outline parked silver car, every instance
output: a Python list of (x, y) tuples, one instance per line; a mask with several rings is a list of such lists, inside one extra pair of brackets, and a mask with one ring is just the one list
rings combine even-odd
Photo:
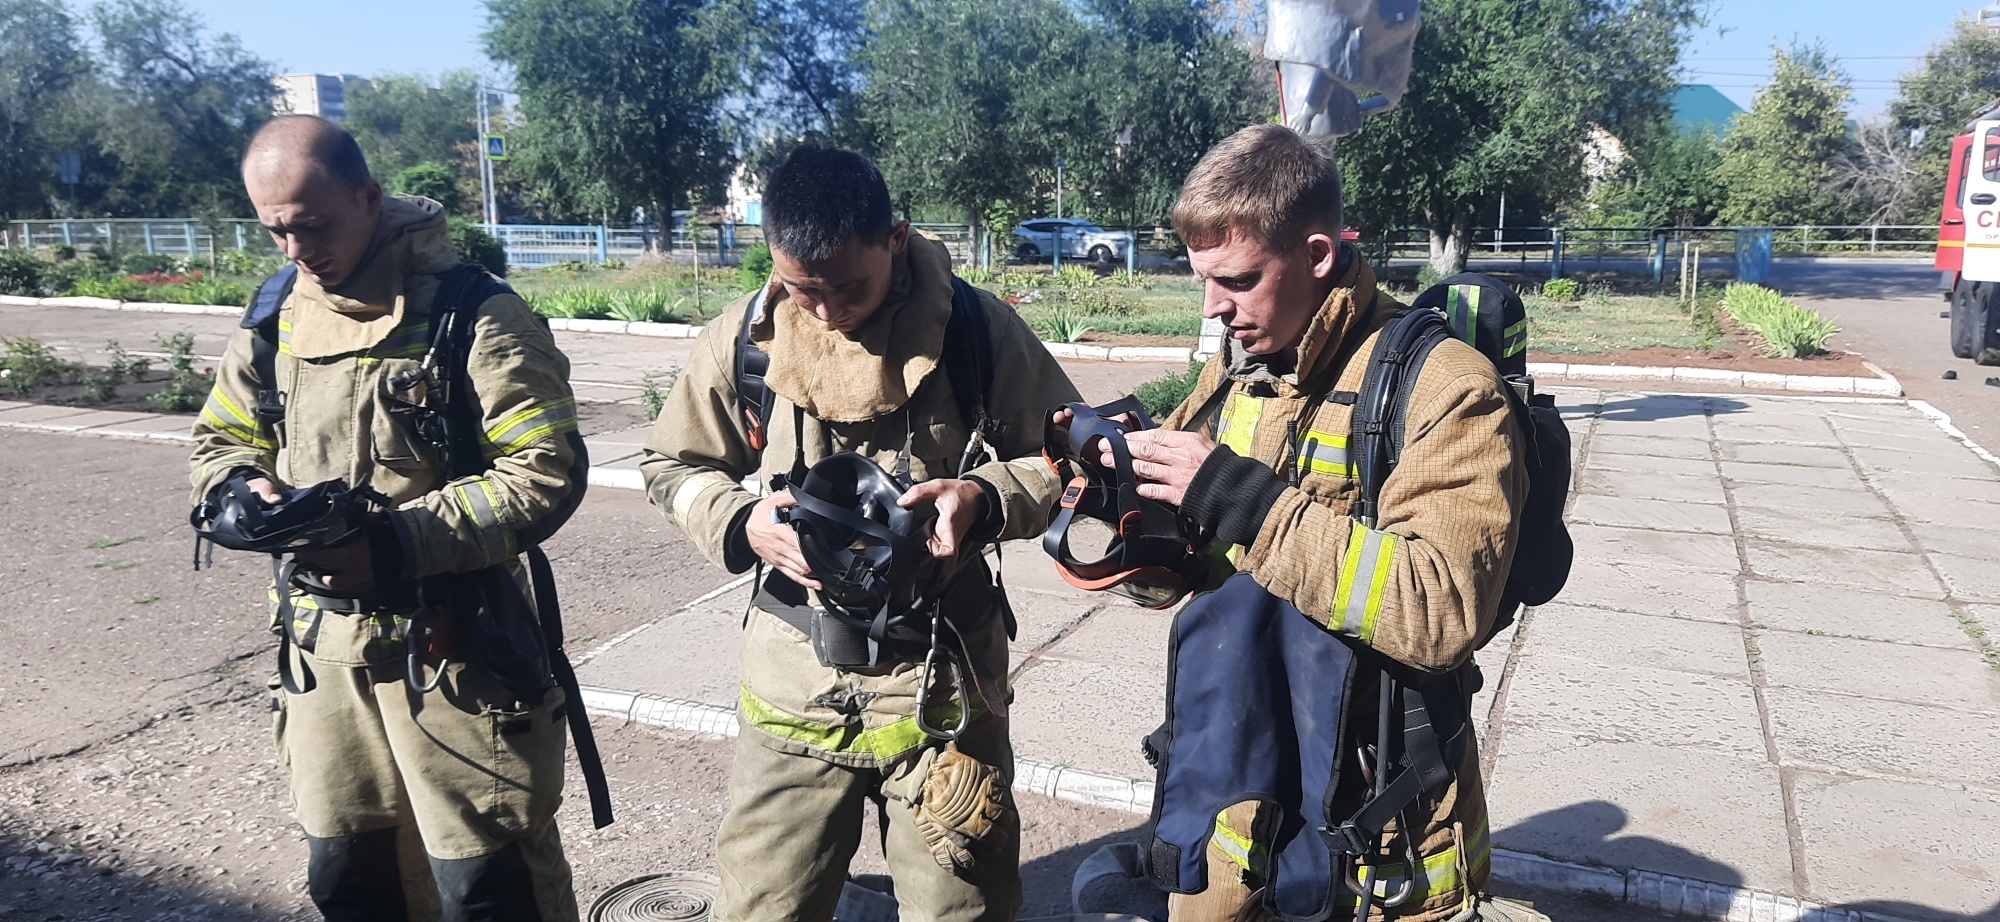
[(1037, 260), (1055, 252), (1059, 238), (1062, 257), (1066, 259), (1087, 259), (1101, 264), (1124, 259), (1129, 241), (1127, 233), (1109, 231), (1083, 218), (1045, 218), (1026, 220), (1012, 232), (1015, 257), (1021, 260)]

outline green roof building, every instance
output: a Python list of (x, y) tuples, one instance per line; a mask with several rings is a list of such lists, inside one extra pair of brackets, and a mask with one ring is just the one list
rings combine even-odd
[(1685, 84), (1678, 87), (1672, 99), (1673, 121), (1680, 132), (1707, 130), (1719, 135), (1725, 133), (1732, 117), (1744, 110), (1715, 88), (1705, 84)]

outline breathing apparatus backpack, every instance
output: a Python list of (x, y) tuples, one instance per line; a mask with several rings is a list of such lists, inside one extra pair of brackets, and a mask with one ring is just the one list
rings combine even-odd
[[(566, 522), (582, 501), (587, 485), (588, 457), (580, 434), (567, 435), (575, 455), (569, 492), (555, 510), (514, 537), (525, 553), (532, 598), (527, 597), (506, 564), (468, 573), (441, 574), (399, 587), (379, 587), (361, 598), (345, 600), (369, 612), (441, 608), (445, 616), (421, 632), (414, 623), (405, 634), (406, 682), (419, 693), (432, 692), (443, 678), (446, 661), (468, 649), (523, 702), (539, 702), (551, 686), (563, 689), (565, 712), (598, 829), (612, 823), (608, 786), (575, 673), (564, 652), (561, 613), (552, 567), (540, 546)], [(227, 482), (190, 517), (197, 532), (197, 568), (203, 540), (231, 548), (272, 554), (278, 601), (280, 679), (288, 693), (305, 694), (317, 684), (303, 662), (294, 670), (292, 648), (300, 643), (291, 588), (322, 596), (330, 594), (284, 554), (344, 545), (390, 512), (388, 499), (362, 485), (352, 488), (338, 481), (286, 492), (282, 503), (266, 508), (239, 475)], [(479, 308), (490, 298), (513, 291), (482, 266), (466, 262), (440, 274), (428, 319), (430, 346), (418, 367), (390, 379), (397, 391), (425, 384), (423, 401), (391, 409), (424, 442), (443, 452), (446, 481), (479, 475), (493, 468), (481, 444), (482, 428), (467, 367)], [(296, 283), (297, 267), (289, 264), (260, 284), (239, 326), (251, 330), (251, 366), (259, 386), (253, 415), (282, 436), (287, 409), (276, 371), (280, 311)], [(423, 659), (440, 659), (430, 682), (421, 681)], [(313, 634), (324, 609), (316, 608), (306, 636)]]
[[(1113, 592), (1154, 610), (1168, 608), (1203, 585), (1212, 564), (1207, 551), (1211, 536), (1172, 506), (1140, 496), (1125, 433), (1156, 427), (1139, 398), (1131, 395), (1098, 408), (1075, 402), (1050, 413), (1045, 429), (1044, 456), (1065, 485), (1055, 513), (1043, 537), (1043, 548), (1064, 580), (1084, 590)], [(1103, 556), (1090, 562), (1077, 559), (1071, 551), (1069, 533), (1078, 514), (1110, 524), (1115, 533)], [(1100, 442), (1112, 452), (1113, 467), (1102, 466)], [(1072, 416), (1066, 425), (1057, 423), (1057, 413), (1066, 408)]]

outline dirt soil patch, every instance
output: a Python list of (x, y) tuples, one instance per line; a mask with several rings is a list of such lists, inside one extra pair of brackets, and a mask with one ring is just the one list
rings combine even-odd
[[(12, 392), (0, 391), (0, 399), (33, 403), (105, 410), (157, 413), (172, 413), (147, 400), (148, 395), (160, 392), (166, 387), (170, 375), (163, 372), (155, 372), (136, 382), (127, 382), (113, 387), (113, 397), (101, 401), (89, 399), (82, 384), (67, 384), (38, 386), (27, 392)], [(194, 415), (197, 409), (171, 415)]]
[(1183, 335), (1164, 335), (1113, 333), (1106, 334), (1096, 333), (1088, 333), (1078, 340), (1078, 344), (1111, 347), (1170, 347), (1193, 348), (1197, 338)]
[(1596, 354), (1554, 354), (1530, 353), (1530, 361), (1587, 364), (1610, 364), (1653, 367), (1685, 367), (1747, 372), (1823, 376), (1872, 378), (1876, 374), (1867, 368), (1863, 356), (1850, 352), (1836, 351), (1801, 359), (1768, 357), (1758, 354), (1752, 346), (1728, 347), (1705, 350), (1655, 346)]

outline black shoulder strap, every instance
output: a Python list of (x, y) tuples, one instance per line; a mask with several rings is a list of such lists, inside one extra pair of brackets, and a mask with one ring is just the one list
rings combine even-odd
[(952, 315), (946, 326), (942, 356), (961, 418), (969, 434), (989, 422), (986, 402), (992, 390), (995, 372), (989, 329), (983, 306), (975, 288), (953, 275), (951, 280), (953, 289)]
[(432, 300), (429, 324), (434, 367), (445, 379), (446, 398), (445, 425), (448, 476), (453, 479), (484, 473), (490, 466), (480, 440), (482, 429), (467, 366), (479, 308), (490, 298), (513, 290), (477, 263), (463, 263), (438, 275), (438, 289)]
[(275, 426), (284, 419), (284, 395), (279, 391), (275, 367), (280, 341), (280, 310), (296, 284), (297, 264), (287, 263), (283, 268), (259, 284), (239, 326), (256, 331), (251, 341), (252, 370), (259, 386), (254, 414), (260, 422)]
[(768, 428), (772, 403), (765, 378), (769, 365), (768, 355), (752, 341), (752, 328), (762, 310), (765, 295), (760, 293), (746, 309), (736, 338), (734, 386), (752, 450), (761, 452), (768, 443)]
[(1399, 458), (1403, 444), (1401, 426), (1409, 392), (1432, 348), (1452, 335), (1442, 313), (1430, 308), (1409, 308), (1398, 313), (1385, 324), (1378, 335), (1355, 405), (1350, 441), (1359, 483), (1359, 495), (1356, 502), (1356, 514), (1371, 523), (1375, 518), (1380, 488)]

